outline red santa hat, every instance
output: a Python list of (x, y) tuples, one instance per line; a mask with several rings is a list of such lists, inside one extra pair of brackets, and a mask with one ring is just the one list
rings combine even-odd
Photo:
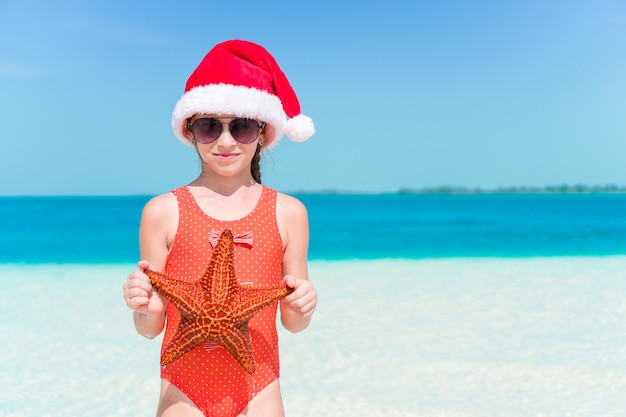
[(184, 143), (190, 145), (190, 141), (182, 132), (187, 119), (196, 114), (220, 114), (257, 119), (266, 123), (265, 148), (273, 147), (284, 134), (293, 141), (304, 141), (310, 138), (315, 132), (311, 118), (300, 113), (300, 104), (293, 89), (275, 60), (266, 49), (256, 44), (241, 40), (229, 40), (215, 46), (203, 59), (188, 79), (184, 93), (176, 105), (172, 116), (172, 127), (176, 136)]

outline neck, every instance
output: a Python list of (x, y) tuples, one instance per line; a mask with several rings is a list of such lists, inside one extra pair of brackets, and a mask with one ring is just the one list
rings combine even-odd
[(245, 189), (250, 189), (258, 185), (251, 175), (228, 177), (217, 176), (211, 173), (203, 172), (200, 175), (191, 185), (199, 186), (207, 189), (219, 195), (228, 196), (235, 194), (237, 191)]

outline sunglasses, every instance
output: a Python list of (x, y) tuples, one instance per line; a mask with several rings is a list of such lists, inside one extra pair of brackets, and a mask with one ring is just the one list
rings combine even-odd
[(215, 118), (209, 117), (195, 119), (193, 122), (188, 121), (187, 128), (192, 134), (194, 139), (198, 142), (204, 144), (208, 144), (218, 139), (222, 133), (223, 124), (227, 124), (231, 136), (237, 141), (243, 144), (249, 144), (255, 141), (266, 124), (264, 123), (259, 124), (256, 120), (247, 118), (236, 118), (228, 122), (223, 122)]

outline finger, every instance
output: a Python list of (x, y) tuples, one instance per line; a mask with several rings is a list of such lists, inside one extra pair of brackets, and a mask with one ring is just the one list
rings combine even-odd
[(290, 308), (294, 310), (299, 311), (307, 304), (309, 303), (309, 301), (306, 296), (300, 296), (294, 292), (294, 293), (290, 294), (285, 300), (288, 304)]
[(149, 265), (148, 261), (144, 260), (142, 260), (137, 263), (137, 267), (141, 270), (143, 270), (148, 269)]
[(306, 292), (302, 296), (299, 301), (299, 307), (301, 311), (309, 311), (312, 309), (314, 309), (317, 304), (317, 293), (312, 286), (309, 286)]
[(289, 288), (294, 288), (294, 290), (297, 286), (297, 280), (294, 276), (290, 275), (286, 275), (283, 279), (283, 284)]
[(317, 304), (316, 300), (312, 300), (312, 301), (304, 305), (300, 310), (303, 315), (307, 316), (312, 315), (316, 308)]
[(135, 271), (129, 275), (127, 281), (127, 286), (130, 287), (138, 286), (145, 289), (150, 289), (152, 286), (150, 279), (144, 272), (140, 271)]
[(127, 303), (134, 298), (138, 298), (137, 297), (149, 299), (153, 292), (153, 288), (150, 282), (144, 274), (137, 271), (130, 274), (125, 284), (123, 290), (123, 296)]
[(291, 302), (301, 298), (307, 300), (314, 298), (317, 296), (315, 291), (311, 283), (307, 280), (301, 280), (295, 279), (296, 283), (295, 283), (293, 292), (287, 296), (287, 300)]
[(300, 299), (302, 295), (298, 293), (298, 291), (297, 289), (293, 289), (295, 290), (289, 294), (284, 298), (285, 302), (293, 306), (295, 302)]
[(317, 303), (315, 299), (311, 298), (312, 299), (303, 299), (299, 300), (299, 305), (297, 308), (300, 313), (305, 314), (306, 314), (314, 310)]
[(125, 299), (129, 299), (137, 297), (145, 297), (149, 298), (151, 294), (151, 289), (149, 289), (138, 287), (131, 287), (133, 288), (128, 288), (124, 293)]
[(142, 271), (149, 270), (155, 270), (155, 268), (146, 260), (142, 260), (137, 263), (138, 268)]
[(149, 304), (149, 298), (147, 297), (134, 297), (126, 301), (127, 306), (131, 309), (137, 311), (141, 309), (145, 309)]

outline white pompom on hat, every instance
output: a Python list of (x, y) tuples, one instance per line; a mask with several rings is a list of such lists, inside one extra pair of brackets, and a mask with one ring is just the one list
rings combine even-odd
[(183, 133), (184, 125), (191, 116), (199, 114), (231, 115), (256, 119), (266, 123), (265, 149), (275, 146), (283, 134), (294, 141), (300, 142), (309, 139), (315, 132), (313, 121), (307, 116), (300, 113), (300, 104), (293, 89), (272, 55), (261, 46), (244, 40), (230, 40), (219, 44), (209, 51), (187, 81), (184, 94), (175, 106), (172, 118), (172, 126), (174, 133), (184, 144), (191, 145), (190, 141)]

